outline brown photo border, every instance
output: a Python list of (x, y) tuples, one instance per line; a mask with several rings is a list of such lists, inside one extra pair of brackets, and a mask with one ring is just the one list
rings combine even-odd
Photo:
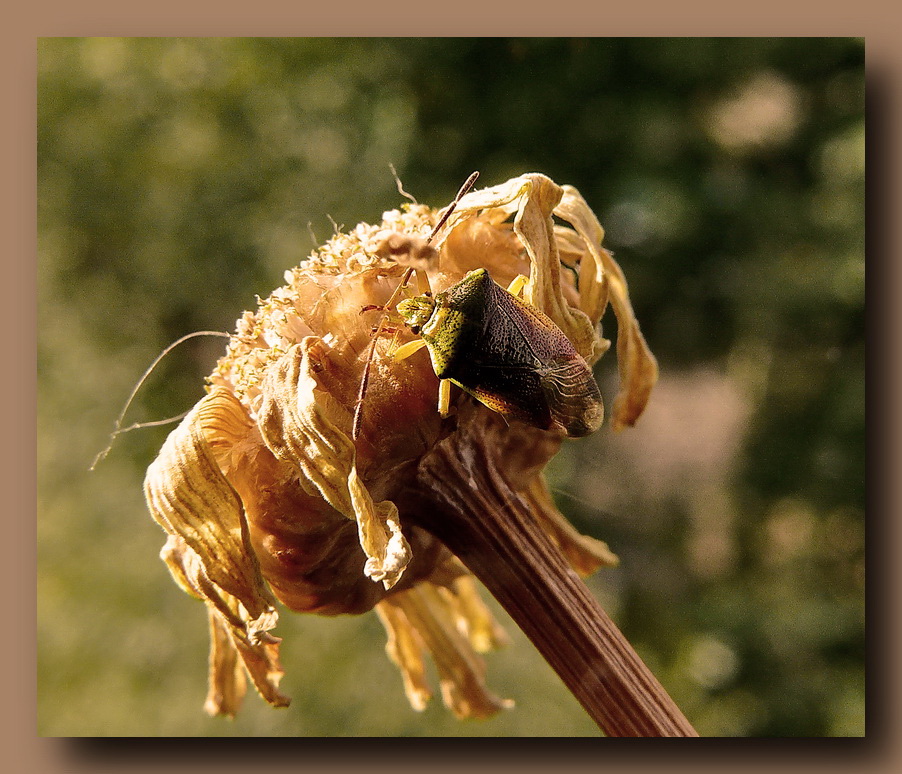
[[(6, 613), (7, 630), (0, 643), (3, 652), (2, 749), (8, 770), (19, 772), (219, 772), (261, 769), (276, 771), (459, 772), (463, 765), (469, 770), (498, 772), (595, 771), (608, 769), (695, 771), (704, 766), (734, 772), (785, 768), (797, 773), (853, 769), (861, 772), (897, 770), (902, 753), (898, 707), (899, 669), (898, 571), (892, 550), (899, 548), (899, 457), (899, 413), (892, 399), (899, 394), (900, 308), (899, 302), (899, 139), (902, 135), (902, 48), (899, 44), (900, 14), (891, 1), (792, 3), (767, 0), (735, 7), (714, 0), (592, 5), (583, 0), (556, 3), (550, 9), (537, 2), (488, 4), (462, 0), (452, 3), (342, 2), (315, 7), (301, 0), (244, 4), (161, 0), (149, 5), (95, 0), (66, 4), (56, 0), (39, 0), (5, 12), (2, 77), (6, 116), (2, 122), (3, 176), (3, 321), (9, 358), (0, 385), (5, 418), (14, 431), (1, 448), (3, 491), (14, 495), (4, 506), (3, 581), (12, 609)], [(590, 32), (599, 36), (863, 36), (867, 42), (867, 177), (868, 325), (871, 348), (868, 369), (869, 430), (868, 575), (868, 735), (859, 740), (708, 740), (689, 752), (647, 743), (628, 749), (608, 740), (432, 740), (326, 740), (42, 739), (36, 733), (35, 566), (35, 450), (36, 232), (35, 201), (36, 42), (39, 37), (102, 35), (228, 36), (232, 35), (367, 36), (564, 36)]]

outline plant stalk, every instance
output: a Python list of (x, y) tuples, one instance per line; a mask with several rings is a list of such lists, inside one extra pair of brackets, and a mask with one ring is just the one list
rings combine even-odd
[(436, 447), (419, 468), (420, 483), (435, 496), (410, 510), (415, 523), (435, 535), (475, 574), (521, 628), (606, 735), (624, 737), (699, 736), (695, 730), (543, 530), (538, 526), (526, 502), (511, 490), (482, 445), (475, 443), (463, 455), (453, 439)]

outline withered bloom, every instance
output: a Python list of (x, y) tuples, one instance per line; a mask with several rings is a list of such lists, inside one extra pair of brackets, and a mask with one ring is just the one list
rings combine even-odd
[(581, 576), (617, 561), (604, 543), (577, 533), (555, 508), (542, 472), (563, 436), (503, 418), (454, 387), (451, 416), (443, 419), (437, 411), (438, 381), (425, 352), (394, 362), (390, 348), (415, 337), (410, 330), (392, 320), (390, 334), (376, 339), (357, 441), (351, 440), (355, 404), (374, 329), (408, 265), (424, 271), (434, 292), (444, 290), (472, 270), (484, 266), (502, 287), (520, 273), (529, 277), (524, 298), (551, 318), (590, 365), (609, 348), (598, 324), (608, 303), (617, 315), (620, 392), (613, 405), (612, 427), (630, 426), (642, 412), (658, 372), (633, 316), (622, 271), (602, 245), (603, 229), (578, 192), (535, 173), (466, 195), (430, 245), (424, 242), (438, 220), (438, 212), (420, 204), (385, 213), (381, 223), (338, 234), (286, 276), (286, 284), (241, 318), (225, 354), (208, 380), (207, 394), (169, 437), (146, 475), (145, 490), (151, 513), (169, 534), (162, 556), (179, 585), (207, 604), (211, 635), (210, 682), (206, 708), (210, 714), (235, 714), (246, 690), (245, 673), (266, 700), (277, 707), (289, 703), (277, 688), (283, 672), (278, 653), (276, 599), (293, 611), (331, 615), (376, 610), (388, 633), (387, 653), (399, 667), (410, 704), (421, 710), (432, 694), (425, 678), (424, 657), (430, 654), (438, 670), (443, 701), (458, 717), (486, 717), (511, 704), (486, 689), (484, 664), (478, 654), (503, 644), (504, 634), (478, 596), (468, 553), (430, 527), (430, 521), (461, 508), (477, 514), (511, 501), (539, 526)]

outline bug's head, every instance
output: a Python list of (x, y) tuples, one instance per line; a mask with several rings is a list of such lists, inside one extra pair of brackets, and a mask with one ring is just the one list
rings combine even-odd
[(435, 306), (435, 300), (430, 296), (423, 295), (400, 301), (397, 305), (397, 310), (404, 320), (414, 333), (419, 333), (420, 329), (425, 325), (433, 313)]

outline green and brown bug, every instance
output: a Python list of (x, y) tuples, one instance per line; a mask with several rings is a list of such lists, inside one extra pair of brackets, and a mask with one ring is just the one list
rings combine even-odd
[[(519, 275), (507, 290), (494, 282), (485, 268), (474, 270), (446, 290), (433, 296), (429, 289), (414, 297), (396, 301), (416, 270), (409, 267), (385, 308), (372, 342), (384, 331), (387, 314), (394, 310), (418, 338), (395, 349), (392, 358), (399, 361), (426, 347), (439, 383), (438, 412), (446, 417), (450, 409), (450, 384), (454, 384), (498, 414), (544, 430), (561, 432), (571, 437), (581, 437), (596, 431), (603, 421), (603, 403), (590, 367), (555, 323), (549, 317), (517, 296), (527, 279)], [(370, 347), (362, 379), (354, 419), (353, 438), (358, 437), (374, 345)], [(474, 172), (419, 251), (423, 252), (475, 179)], [(422, 286), (429, 282), (417, 271)]]
[[(603, 418), (602, 398), (589, 366), (554, 322), (544, 314), (494, 282), (485, 268), (471, 272), (447, 290), (434, 296), (423, 295), (399, 302), (396, 309), (412, 331), (422, 337), (400, 347), (393, 355), (399, 360), (426, 346), (433, 369), (443, 385), (454, 383), (489, 408), (506, 417), (523, 421), (539, 429), (561, 431), (572, 437), (585, 436), (597, 430)], [(447, 415), (449, 398), (447, 386), (440, 388), (439, 412)]]

